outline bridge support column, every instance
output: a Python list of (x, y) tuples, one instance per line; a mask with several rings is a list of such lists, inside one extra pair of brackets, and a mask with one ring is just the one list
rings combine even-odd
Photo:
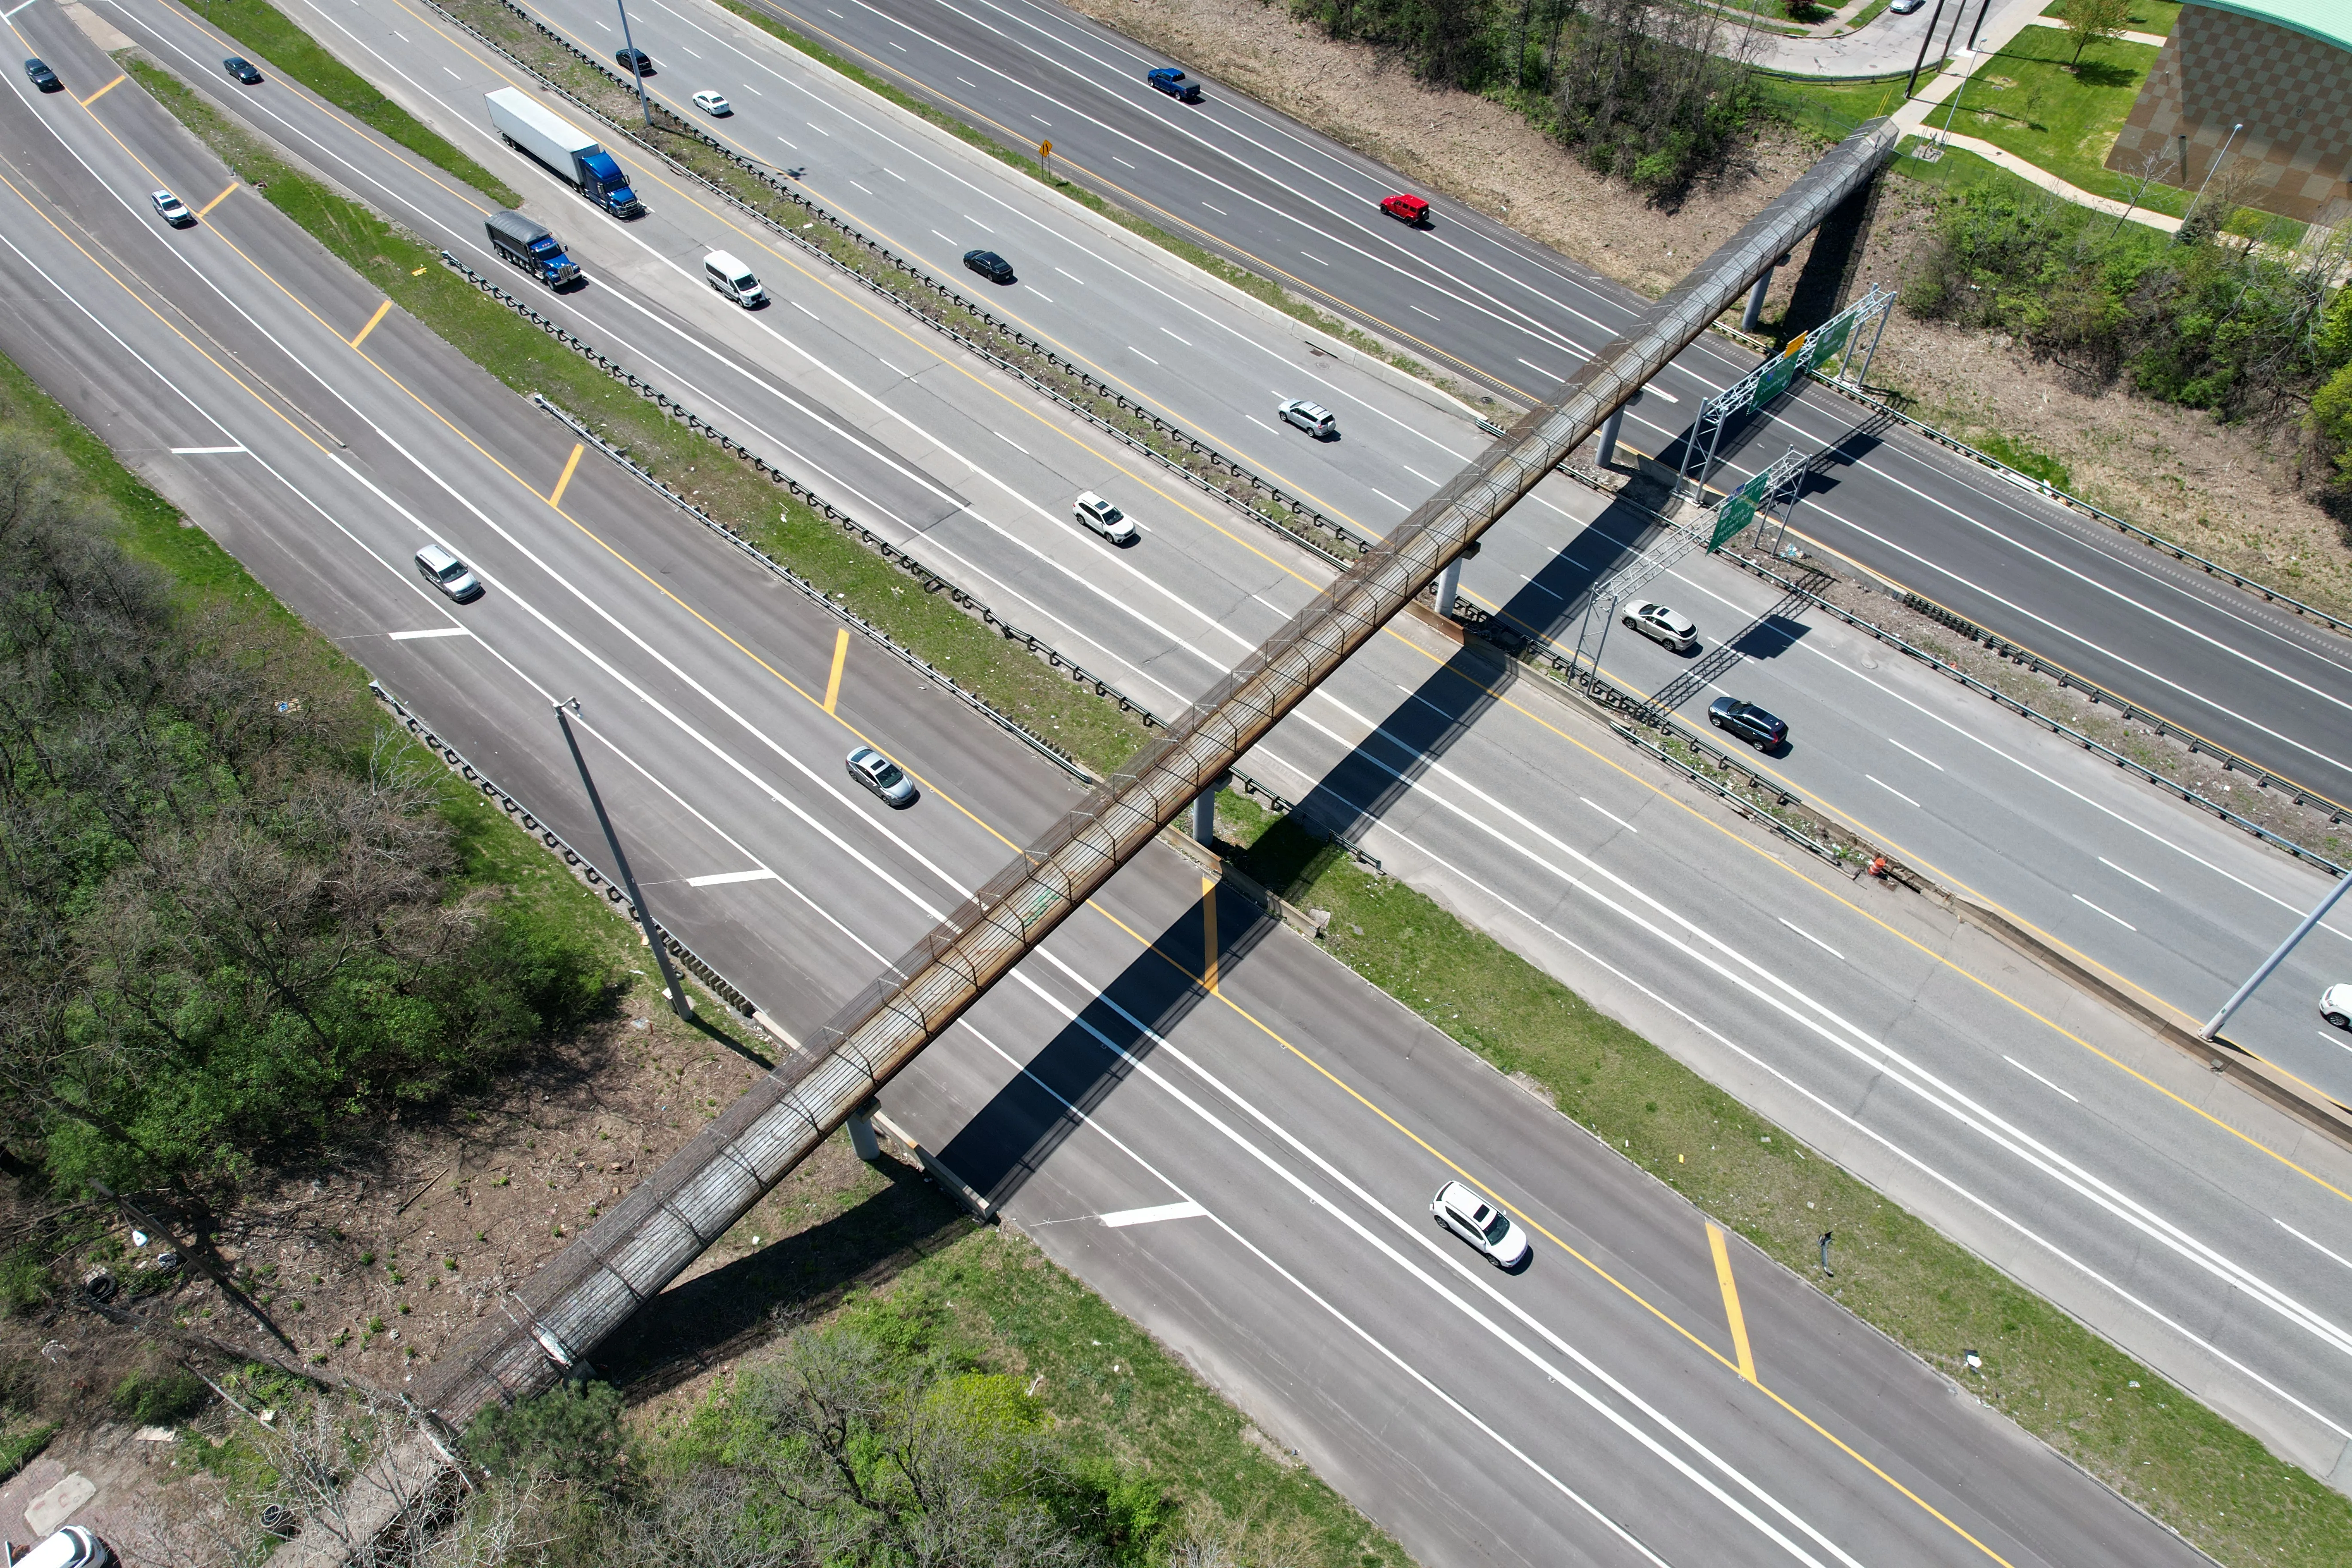
[(1604, 422), (1598, 437), (1597, 462), (1601, 467), (1606, 468), (1613, 464), (1624, 415), (1623, 405), (1620, 405)]
[(1435, 608), (1440, 616), (1451, 616), (1459, 594), (1459, 586), (1464, 557), (1457, 556), (1442, 569), (1436, 582)]
[(879, 1159), (881, 1151), (871, 1116), (875, 1105), (870, 1101), (848, 1118), (845, 1124), (849, 1131), (853, 1151), (859, 1159), (870, 1163)]
[(1757, 279), (1751, 288), (1747, 300), (1740, 323), (1742, 331), (1753, 332), (1759, 324), (1761, 311), (1777, 268), (1769, 268)]
[(1191, 834), (1197, 843), (1205, 847), (1213, 848), (1215, 827), (1214, 817), (1215, 799), (1218, 793), (1232, 782), (1228, 774), (1222, 776), (1193, 800), (1191, 808)]

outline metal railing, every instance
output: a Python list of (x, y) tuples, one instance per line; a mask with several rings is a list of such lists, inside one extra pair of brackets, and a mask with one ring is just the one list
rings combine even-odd
[(459, 1422), (489, 1402), (543, 1387), (657, 1292), (1205, 791), (1279, 721), (1689, 342), (1777, 257), (1880, 168), (1896, 136), (1882, 121), (1833, 149), (1564, 385), (1358, 561), (1195, 705), (835, 1015), (797, 1057), (775, 1068), (517, 1292), (521, 1315), (471, 1340), (436, 1372), (429, 1401), (445, 1417)]

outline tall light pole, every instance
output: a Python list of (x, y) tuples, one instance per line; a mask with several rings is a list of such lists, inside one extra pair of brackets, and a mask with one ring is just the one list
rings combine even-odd
[(2298, 943), (2324, 918), (2352, 884), (2352, 874), (2339, 877), (2317, 904), (2279, 946), (2234, 993), (2201, 1031), (2202, 1039), (2214, 1041), (2228, 1020), (2265, 978), (2274, 971)]
[(1916, 79), (1924, 66), (1925, 56), (1932, 44), (1934, 33), (1940, 21), (1940, 16), (1945, 0), (1937, 0), (1937, 6), (1924, 33), (1919, 53), (1906, 83), (1906, 101), (1915, 93)]
[(628, 52), (631, 72), (640, 98), (641, 109), (647, 128), (651, 129), (650, 110), (637, 62), (638, 58), (631, 36), (625, 11), (625, 0), (616, 0), (625, 47)]
[(693, 1006), (670, 961), (665, 940), (638, 889), (569, 721), (569, 712), (579, 711), (577, 697), (555, 704), (555, 710), (565, 739), (604, 837), (617, 873), (654, 955), (665, 984), (665, 995), (680, 1019), (693, 1018)]
[[(2237, 134), (2243, 129), (2242, 122), (2236, 122), (2212, 164), (2209, 166), (2208, 174), (2187, 211), (2192, 214), (2202, 200), (2212, 177), (2225, 160)], [(2186, 153), (2184, 150), (2184, 177), (2186, 171)]]

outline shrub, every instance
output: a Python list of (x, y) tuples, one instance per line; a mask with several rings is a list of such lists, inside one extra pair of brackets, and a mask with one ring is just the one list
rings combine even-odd
[(174, 1367), (150, 1373), (135, 1373), (124, 1379), (116, 1388), (111, 1400), (117, 1413), (125, 1420), (142, 1426), (175, 1426), (196, 1414), (210, 1401), (211, 1390), (200, 1377), (184, 1368)]

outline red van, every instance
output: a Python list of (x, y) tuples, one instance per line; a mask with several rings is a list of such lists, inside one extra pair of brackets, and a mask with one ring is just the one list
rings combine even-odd
[(1385, 196), (1379, 204), (1381, 211), (1391, 216), (1412, 226), (1419, 226), (1426, 222), (1430, 205), (1424, 200), (1412, 195), (1400, 195)]

